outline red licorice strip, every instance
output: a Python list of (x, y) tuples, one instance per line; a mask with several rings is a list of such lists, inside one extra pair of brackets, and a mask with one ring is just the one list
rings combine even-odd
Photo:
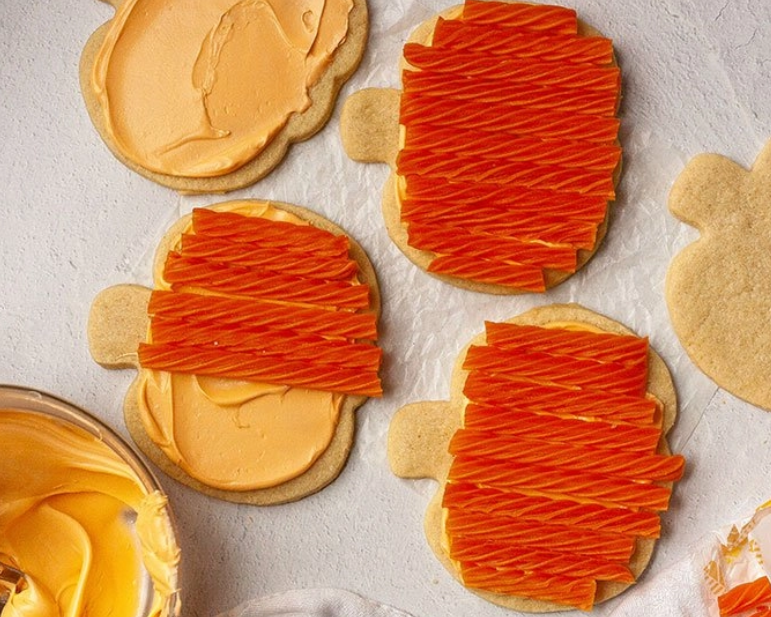
[(556, 216), (535, 215), (518, 217), (517, 215), (497, 212), (470, 213), (467, 215), (460, 211), (455, 216), (446, 216), (442, 222), (432, 220), (431, 214), (411, 215), (409, 223), (421, 226), (432, 225), (436, 228), (442, 228), (449, 234), (459, 227), (474, 235), (487, 235), (518, 240), (524, 242), (536, 242), (572, 247), (570, 248), (591, 250), (595, 246), (597, 226), (579, 221), (564, 220)]
[(635, 539), (630, 536), (588, 530), (569, 526), (540, 523), (532, 521), (520, 521), (507, 516), (495, 516), (480, 512), (448, 509), (444, 527), (451, 540), (462, 537), (479, 541), (493, 541), (517, 544), (521, 546), (538, 547), (548, 546), (551, 550), (563, 553), (599, 557), (613, 561), (625, 562), (630, 558), (635, 546)]
[(449, 480), (453, 482), (464, 482), (478, 484), (499, 490), (532, 491), (542, 494), (586, 500), (603, 505), (615, 505), (620, 507), (635, 508), (657, 511), (667, 510), (671, 491), (668, 487), (608, 477), (598, 474), (560, 469), (546, 466), (522, 464), (515, 461), (502, 462), (478, 457), (466, 457), (456, 456), (450, 469)]
[(410, 223), (408, 227), (408, 244), (415, 248), (440, 254), (460, 255), (482, 259), (495, 259), (501, 261), (510, 261), (568, 272), (575, 272), (577, 264), (576, 250), (569, 246), (548, 245), (533, 241), (522, 241), (515, 238), (509, 238), (480, 233), (473, 234), (460, 227), (451, 227), (435, 224)]
[(339, 281), (322, 281), (278, 274), (267, 270), (260, 271), (254, 268), (246, 268), (216, 264), (204, 261), (184, 258), (173, 252), (169, 252), (164, 270), (164, 277), (174, 290), (183, 291), (198, 289), (224, 294), (274, 300), (291, 303), (301, 303), (341, 309), (365, 309), (369, 307), (369, 286)]
[(518, 28), (552, 34), (577, 34), (577, 18), (575, 10), (549, 5), (533, 5), (525, 3), (512, 3), (475, 0), (466, 0), (463, 10), (462, 17), (462, 22), (483, 25), (493, 25)]
[(484, 591), (551, 602), (588, 611), (592, 609), (596, 590), (596, 582), (591, 579), (578, 579), (543, 573), (539, 571), (524, 571), (516, 569), (502, 569), (486, 567), (473, 563), (461, 562), (461, 575), (465, 586)]
[(458, 537), (451, 540), (449, 554), (450, 558), (457, 561), (475, 563), (499, 569), (507, 569), (511, 568), (523, 571), (538, 571), (548, 574), (570, 577), (630, 583), (636, 582), (634, 576), (626, 565), (599, 558), (595, 558), (584, 555), (573, 555), (494, 540), (488, 541)]
[(265, 249), (247, 243), (235, 242), (225, 239), (189, 234), (183, 234), (179, 251), (182, 257), (205, 260), (223, 264), (257, 268), (261, 270), (268, 270), (286, 275), (325, 280), (351, 280), (358, 271), (357, 263), (346, 256), (330, 257), (296, 251), (289, 254), (283, 249)]
[(437, 72), (404, 70), (402, 74), (403, 88), (404, 93), (416, 93), (426, 96), (439, 97), (454, 101), (473, 101), (478, 104), (503, 103), (510, 106), (597, 116), (614, 116), (617, 110), (619, 97), (615, 90), (601, 90), (597, 91), (572, 88), (544, 87), (530, 82), (497, 84), (494, 80), (476, 79), (472, 80)]
[(647, 365), (630, 366), (608, 362), (604, 363), (567, 356), (560, 356), (539, 352), (505, 350), (489, 346), (470, 346), (463, 364), (463, 369), (471, 371), (482, 371), (487, 373), (543, 383), (559, 385), (568, 388), (581, 388), (641, 397), (645, 395), (647, 386)]
[(432, 40), (432, 47), (450, 49), (456, 52), (481, 52), (509, 57), (536, 59), (544, 61), (561, 62), (581, 64), (608, 65), (613, 61), (613, 48), (611, 40), (603, 37), (580, 37), (569, 35), (524, 32), (509, 28), (492, 25), (477, 25), (459, 20), (450, 20), (439, 17), (436, 24)]
[(588, 472), (610, 477), (649, 482), (669, 482), (681, 479), (684, 469), (684, 458), (678, 455), (672, 456), (607, 449), (598, 449), (564, 443), (555, 443), (508, 435), (502, 435), (463, 428), (454, 433), (449, 445), (449, 451), (453, 456), (478, 457), (503, 461), (513, 460), (519, 463), (561, 468), (579, 472)]
[(648, 338), (641, 337), (583, 330), (572, 330), (561, 328), (550, 328), (521, 324), (485, 322), (487, 344), (503, 349), (521, 351), (534, 351), (553, 354), (566, 355), (603, 362), (610, 362), (638, 366), (647, 362), (648, 352)]
[(235, 242), (255, 243), (264, 248), (278, 248), (289, 251), (293, 250), (312, 253), (322, 256), (335, 256), (348, 255), (349, 241), (346, 235), (336, 236), (327, 231), (308, 225), (300, 225), (283, 221), (275, 221), (260, 217), (251, 217), (232, 212), (220, 212), (205, 208), (196, 208), (192, 214), (193, 229), (196, 234), (228, 239)]
[(421, 153), (430, 161), (435, 155), (451, 155), (463, 158), (479, 158), (512, 162), (528, 162), (540, 165), (573, 168), (602, 172), (612, 172), (618, 164), (621, 154), (621, 148), (615, 145), (594, 145), (572, 140), (535, 138), (530, 136), (520, 137), (504, 134), (493, 134), (450, 127), (436, 127), (432, 125), (419, 125), (415, 127), (406, 127), (403, 152), (413, 152), (417, 155)]
[(427, 268), (428, 272), (469, 280), (481, 283), (497, 285), (525, 291), (541, 292), (546, 290), (542, 268), (532, 265), (489, 260), (453, 255), (440, 255), (431, 261)]
[(514, 436), (557, 443), (565, 443), (596, 448), (619, 450), (635, 453), (651, 453), (656, 452), (662, 431), (656, 427), (645, 427), (624, 423), (612, 423), (597, 418), (590, 421), (514, 409), (469, 403), (464, 410), (464, 425), (467, 429), (494, 433), (501, 436)]
[(198, 347), (213, 347), (232, 350), (236, 352), (259, 353), (266, 355), (290, 356), (295, 360), (305, 360), (351, 368), (359, 368), (377, 371), (382, 360), (382, 350), (375, 345), (363, 343), (353, 343), (343, 339), (330, 340), (317, 335), (301, 333), (289, 330), (277, 330), (265, 328), (248, 330), (243, 328), (223, 326), (215, 322), (207, 322), (197, 323), (184, 320), (167, 319), (157, 316), (151, 319), (151, 343), (156, 344), (175, 344)]
[(338, 337), (353, 340), (377, 340), (376, 316), (372, 313), (356, 313), (344, 311), (334, 311), (313, 307), (303, 307), (258, 300), (210, 295), (204, 295), (153, 290), (147, 310), (150, 316), (160, 316), (168, 319), (185, 320), (193, 327), (207, 323), (215, 324), (221, 327), (237, 327), (245, 329), (264, 328), (295, 331), (319, 335), (328, 338)]
[(438, 178), (452, 181), (521, 186), (533, 189), (550, 190), (604, 198), (609, 200), (615, 198), (615, 187), (610, 173), (516, 161), (500, 160), (475, 159), (454, 155), (438, 155), (430, 152), (400, 151), (397, 157), (397, 173), (402, 176), (415, 175)]
[(426, 207), (435, 206), (443, 214), (448, 211), (464, 208), (496, 208), (517, 213), (523, 216), (541, 215), (595, 223), (603, 221), (607, 211), (607, 200), (602, 197), (589, 196), (546, 190), (531, 189), (526, 187), (456, 182), (449, 182), (440, 178), (426, 177), (419, 175), (407, 175), (405, 179), (406, 196), (402, 202), (403, 214), (410, 204), (416, 209), (425, 204)]
[(209, 347), (140, 343), (138, 354), (141, 367), (177, 373), (184, 373), (268, 383), (355, 395), (374, 397), (382, 396), (382, 387), (376, 372), (344, 368), (312, 362), (295, 361), (292, 355), (282, 356), (265, 356), (253, 353), (241, 353)]
[(768, 578), (764, 576), (753, 581), (736, 586), (718, 597), (718, 605), (721, 617), (730, 617), (766, 605), (771, 604), (771, 584)]
[(461, 77), (476, 81), (494, 80), (500, 84), (529, 83), (546, 87), (573, 88), (589, 91), (609, 91), (618, 92), (620, 88), (620, 70), (614, 66), (601, 67), (566, 63), (544, 62), (537, 59), (522, 59), (508, 56), (503, 62), (502, 57), (467, 50), (460, 54), (441, 48), (425, 46), (418, 43), (407, 43), (404, 47), (403, 56), (412, 67), (425, 72)]
[(414, 91), (402, 93), (400, 111), (400, 123), (408, 128), (429, 123), (435, 126), (522, 136), (526, 135), (546, 139), (567, 139), (609, 145), (616, 141), (621, 120), (611, 115), (578, 114), (568, 111), (527, 108), (524, 101), (479, 102), (472, 99), (463, 101), (427, 95)]
[(571, 416), (577, 418), (597, 418), (614, 422), (625, 422), (639, 426), (658, 426), (660, 422), (660, 411), (656, 402), (650, 399), (597, 391), (586, 391), (536, 383), (531, 381), (509, 379), (503, 376), (494, 376), (475, 371), (468, 375), (464, 387), (464, 395), (472, 401), (476, 403), (539, 413), (548, 413), (561, 416)]
[(506, 516), (527, 521), (565, 525), (585, 529), (637, 537), (652, 538), (660, 537), (661, 530), (660, 517), (656, 512), (637, 511), (619, 507), (607, 507), (599, 505), (525, 494), (513, 491), (502, 491), (467, 483), (449, 483), (445, 485), (442, 504), (446, 508), (473, 511), (500, 516)]

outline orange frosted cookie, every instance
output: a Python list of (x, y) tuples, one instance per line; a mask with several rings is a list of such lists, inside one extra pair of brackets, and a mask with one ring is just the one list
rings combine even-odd
[(246, 2), (237, 0), (211, 0), (204, 5), (192, 0), (108, 0), (115, 8), (115, 16), (91, 36), (81, 58), (81, 87), (88, 111), (98, 131), (116, 157), (137, 172), (157, 182), (185, 192), (223, 192), (246, 186), (265, 176), (282, 160), (290, 144), (306, 139), (321, 129), (331, 115), (340, 86), (354, 73), (364, 51), (368, 26), (366, 0), (319, 0)]
[(109, 368), (132, 366), (140, 371), (125, 400), (125, 418), (134, 439), (151, 458), (171, 475), (196, 488), (228, 500), (264, 504), (296, 500), (332, 482), (344, 465), (353, 440), (353, 413), (368, 397), (383, 395), (379, 372), (383, 352), (376, 346), (379, 294), (374, 272), (361, 248), (337, 227), (302, 208), (256, 201), (236, 201), (194, 211), (168, 231), (156, 255), (153, 290), (127, 284), (107, 289), (94, 300), (89, 323), (89, 346), (96, 361)]
[(669, 453), (666, 437), (677, 413), (674, 386), (663, 361), (649, 348), (647, 339), (636, 336), (621, 325), (576, 305), (556, 305), (532, 310), (506, 323), (487, 323), (485, 331), (466, 348), (455, 365), (450, 402), (416, 402), (397, 411), (389, 432), (389, 457), (394, 473), (405, 478), (433, 477), (441, 483), (426, 515), (426, 536), (437, 557), (461, 583), (491, 602), (521, 611), (548, 612), (571, 607), (588, 610), (634, 583), (649, 561), (655, 541), (661, 536), (660, 514), (668, 509), (673, 482), (683, 477), (684, 458)]
[(452, 284), (479, 291), (503, 294), (543, 291), (571, 276), (589, 260), (606, 234), (608, 204), (614, 200), (622, 151), (617, 140), (621, 75), (614, 61), (612, 42), (578, 21), (574, 11), (562, 7), (505, 2), (467, 0), (463, 6), (451, 9), (419, 27), (403, 48), (402, 91), (365, 89), (345, 102), (341, 127), (345, 149), (355, 160), (388, 162), (393, 171), (384, 192), (383, 209), (389, 233), (401, 250), (418, 266)]

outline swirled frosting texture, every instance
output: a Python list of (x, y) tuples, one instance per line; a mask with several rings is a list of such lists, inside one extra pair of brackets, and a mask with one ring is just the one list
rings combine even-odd
[(346, 38), (353, 0), (214, 0), (204, 3), (193, 0), (125, 0), (119, 7), (96, 58), (90, 84), (100, 104), (107, 134), (123, 156), (141, 167), (162, 174), (185, 177), (216, 177), (236, 170), (257, 156), (294, 113), (302, 112), (310, 106), (309, 89), (317, 82), (335, 51)]

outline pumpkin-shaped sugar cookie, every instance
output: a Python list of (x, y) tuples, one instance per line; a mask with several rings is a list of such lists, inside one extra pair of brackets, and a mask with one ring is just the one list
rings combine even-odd
[(397, 411), (389, 431), (389, 457), (393, 471), (402, 478), (435, 477), (441, 486), (428, 508), (424, 526), (429, 544), (440, 561), (460, 583), (489, 601), (519, 611), (548, 612), (574, 607), (585, 610), (626, 590), (646, 567), (661, 531), (659, 516), (669, 505), (672, 483), (683, 475), (684, 459), (670, 455), (665, 437), (676, 415), (676, 397), (669, 371), (647, 342), (616, 322), (576, 305), (557, 305), (534, 309), (506, 323), (491, 323), (461, 354), (453, 370), (451, 401), (414, 403)]
[(133, 170), (158, 183), (186, 192), (223, 192), (249, 185), (269, 173), (283, 158), (290, 144), (306, 139), (321, 129), (332, 113), (339, 89), (355, 70), (364, 52), (368, 26), (366, 0), (207, 0), (108, 0), (116, 9), (114, 17), (91, 36), (81, 58), (81, 89), (92, 121), (114, 155)]
[(384, 190), (383, 213), (390, 237), (412, 262), (448, 283), (477, 291), (500, 294), (544, 291), (570, 277), (593, 256), (607, 231), (608, 210), (620, 172), (621, 149), (617, 139), (621, 79), (611, 41), (578, 20), (574, 10), (554, 6), (475, 0), (467, 0), (465, 4), (448, 10), (417, 28), (404, 47), (401, 90), (369, 89), (354, 94), (345, 102), (341, 124), (343, 143), (350, 157), (363, 162), (388, 162), (392, 171)]
[(341, 472), (354, 438), (354, 411), (370, 397), (383, 394), (378, 373), (382, 352), (375, 344), (380, 300), (374, 272), (363, 250), (336, 226), (302, 208), (259, 201), (236, 201), (195, 210), (172, 226), (157, 251), (152, 290), (133, 284), (105, 289), (93, 302), (89, 323), (89, 344), (94, 360), (108, 368), (135, 367), (139, 372), (125, 399), (124, 408), (128, 429), (142, 450), (169, 475), (193, 487), (223, 499), (263, 505), (295, 500), (321, 489)]
[(766, 320), (771, 311), (771, 262), (767, 242), (771, 235), (771, 143), (758, 157), (750, 172), (718, 154), (702, 154), (690, 161), (673, 186), (669, 199), (669, 207), (674, 216), (699, 229), (700, 237), (672, 260), (666, 279), (666, 299), (674, 329), (681, 343), (694, 363), (721, 387), (755, 405), (771, 410), (771, 333)]

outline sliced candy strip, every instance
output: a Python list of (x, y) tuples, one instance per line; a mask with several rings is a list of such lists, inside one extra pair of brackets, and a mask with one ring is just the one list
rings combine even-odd
[(220, 212), (205, 208), (193, 209), (192, 218), (193, 229), (196, 234), (228, 239), (235, 242), (257, 243), (264, 248), (279, 248), (289, 251), (294, 250), (328, 256), (336, 256), (347, 255), (350, 244), (346, 235), (337, 236), (309, 225), (302, 225), (281, 221), (274, 221), (260, 217), (251, 217), (232, 212)]
[(603, 37), (580, 37), (568, 35), (525, 32), (510, 28), (487, 25), (477, 25), (459, 20), (450, 20), (439, 17), (435, 26), (432, 44), (434, 48), (450, 49), (457, 53), (470, 51), (519, 58), (538, 59), (543, 61), (562, 62), (581, 64), (608, 65), (613, 61), (613, 48), (611, 40)]
[(537, 326), (502, 323), (486, 322), (486, 338), (488, 345), (503, 349), (521, 351), (533, 351), (551, 354), (567, 355), (604, 362), (609, 362), (638, 366), (648, 361), (648, 338), (582, 330), (573, 330), (561, 328), (546, 328)]
[(523, 216), (533, 216), (539, 214), (548, 217), (560, 217), (566, 220), (574, 220), (600, 224), (605, 219), (607, 208), (607, 200), (602, 197), (580, 195), (549, 190), (534, 189), (521, 186), (509, 186), (460, 182), (418, 175), (408, 175), (406, 179), (406, 189), (402, 204), (402, 215), (407, 218), (411, 211), (434, 207), (437, 217), (459, 209), (495, 208), (518, 213)]
[(467, 376), (464, 388), (465, 396), (476, 403), (505, 407), (513, 409), (581, 418), (601, 418), (607, 421), (626, 422), (641, 426), (659, 425), (660, 419), (659, 407), (654, 400), (605, 392), (566, 389), (555, 385), (538, 384), (531, 381), (512, 379), (502, 376), (495, 376), (475, 371)]
[(764, 576), (753, 581), (736, 586), (718, 597), (718, 605), (721, 617), (730, 617), (754, 609), (771, 604), (771, 584), (768, 578)]
[(629, 583), (636, 581), (628, 567), (621, 563), (583, 555), (567, 554), (554, 551), (497, 541), (480, 540), (461, 536), (453, 539), (450, 545), (449, 555), (452, 559), (462, 562), (483, 563), (488, 566), (503, 569), (515, 569), (523, 571), (538, 571), (548, 574), (565, 576), (573, 578), (582, 578)]
[(595, 418), (590, 421), (561, 416), (470, 403), (465, 408), (463, 422), (465, 429), (487, 433), (494, 433), (499, 436), (519, 436), (530, 439), (556, 443), (567, 443), (595, 448), (619, 450), (636, 453), (652, 453), (656, 451), (661, 435), (661, 428), (648, 426), (643, 427), (625, 423), (614, 423)]
[(530, 464), (567, 469), (578, 472), (588, 472), (611, 477), (650, 482), (668, 482), (681, 479), (684, 469), (684, 460), (682, 456), (671, 456), (607, 449), (596, 449), (564, 443), (555, 443), (465, 429), (457, 430), (450, 441), (449, 451), (453, 456), (478, 457), (502, 461), (513, 460), (520, 464)]
[(405, 132), (405, 142), (401, 152), (415, 152), (416, 158), (431, 161), (436, 155), (451, 155), (468, 158), (479, 158), (513, 162), (529, 162), (537, 165), (576, 168), (593, 171), (612, 172), (618, 164), (621, 154), (621, 148), (615, 145), (595, 145), (557, 138), (547, 139), (527, 136), (519, 137), (506, 134), (489, 134), (479, 131), (459, 129), (452, 127), (436, 127), (432, 125), (420, 125), (416, 128), (408, 128)]
[(638, 511), (620, 507), (610, 507), (511, 491), (502, 491), (473, 484), (452, 482), (445, 486), (442, 505), (446, 508), (468, 511), (473, 511), (502, 516), (507, 516), (522, 520), (565, 525), (585, 529), (646, 538), (658, 538), (662, 530), (658, 513), (642, 510)]
[(382, 350), (373, 344), (353, 343), (343, 339), (330, 340), (317, 335), (300, 333), (289, 330), (277, 330), (264, 328), (251, 330), (235, 327), (225, 327), (214, 322), (193, 323), (183, 320), (176, 320), (154, 317), (151, 321), (151, 339), (153, 344), (177, 344), (198, 347), (212, 346), (222, 349), (230, 349), (237, 352), (261, 353), (267, 356), (274, 355), (287, 355), (296, 360), (306, 360), (352, 368), (361, 368), (369, 370), (378, 370), (382, 359)]
[(188, 259), (170, 251), (165, 265), (164, 277), (174, 290), (184, 291), (194, 289), (198, 289), (225, 294), (315, 305), (332, 308), (349, 309), (365, 309), (369, 307), (369, 286), (339, 281), (321, 281), (294, 276), (282, 275), (268, 270), (260, 271), (256, 269), (223, 265), (200, 260)]
[(461, 101), (422, 94), (418, 91), (404, 92), (401, 98), (400, 123), (408, 128), (429, 124), (434, 126), (514, 135), (531, 136), (546, 139), (566, 139), (606, 145), (613, 144), (617, 138), (620, 120), (612, 115), (593, 115), (589, 113), (576, 114), (571, 111), (549, 110), (524, 107), (516, 101), (482, 102), (471, 100)]
[(533, 5), (522, 3), (513, 4), (501, 2), (492, 2), (484, 0), (466, 0), (463, 9), (462, 18), (464, 22), (482, 25), (495, 25), (508, 27), (519, 28), (551, 34), (577, 34), (577, 16), (574, 10), (555, 6), (539, 5)]
[(538, 352), (504, 350), (489, 346), (471, 346), (467, 352), (462, 368), (471, 371), (481, 371), (504, 377), (509, 376), (518, 380), (529, 380), (546, 384), (556, 384), (566, 388), (575, 388), (588, 389), (639, 397), (645, 396), (647, 382), (647, 365), (635, 366), (575, 358), (565, 355), (556, 355)]
[(461, 563), (461, 574), (466, 587), (497, 593), (553, 602), (587, 611), (592, 610), (596, 589), (596, 582), (591, 579), (579, 579), (543, 573), (539, 571), (526, 572), (518, 569), (501, 569), (470, 563)]
[(428, 153), (402, 150), (397, 157), (397, 170), (400, 175), (417, 175), (444, 179), (449, 181), (483, 183), (487, 184), (521, 186), (533, 189), (550, 190), (613, 199), (615, 195), (615, 188), (610, 174), (580, 169), (503, 160), (493, 161), (482, 159), (472, 159), (455, 155), (445, 155), (441, 156)]
[(428, 97), (439, 97), (453, 101), (473, 101), (477, 103), (499, 103), (514, 107), (524, 107), (529, 109), (548, 110), (595, 116), (614, 116), (618, 106), (618, 94), (612, 90), (588, 90), (580, 88), (571, 88), (543, 86), (530, 82), (503, 83), (499, 85), (493, 79), (486, 83), (481, 79), (468, 80), (462, 77), (434, 72), (405, 70), (402, 74), (403, 89), (406, 94), (415, 93)]
[(371, 397), (382, 396), (382, 389), (377, 372), (346, 368), (307, 361), (295, 361), (292, 356), (280, 356), (233, 352), (212, 347), (141, 343), (138, 350), (140, 363), (144, 368), (175, 372), (260, 382)]
[(474, 483), (500, 490), (529, 491), (560, 497), (568, 497), (600, 504), (657, 511), (667, 510), (671, 491), (668, 487), (614, 478), (587, 472), (577, 472), (545, 466), (521, 464), (515, 461), (502, 462), (478, 457), (461, 457), (455, 456), (449, 475), (450, 481)]
[(577, 263), (576, 251), (571, 247), (562, 245), (548, 245), (533, 241), (526, 241), (487, 234), (473, 234), (462, 228), (418, 223), (410, 223), (408, 230), (408, 237), (410, 245), (421, 250), (432, 251), (438, 254), (454, 254), (483, 259), (510, 261), (574, 273)]
[(344, 311), (333, 311), (315, 307), (307, 307), (256, 300), (154, 290), (151, 295), (148, 307), (148, 315), (191, 322), (193, 328), (202, 323), (219, 324), (223, 327), (256, 328), (272, 328), (321, 335), (328, 338), (337, 337), (354, 340), (373, 340), (377, 339), (376, 316), (372, 313), (356, 313)]
[(445, 526), (446, 530), (453, 542), (455, 538), (466, 538), (470, 540), (504, 542), (526, 547), (541, 547), (548, 546), (551, 551), (593, 557), (599, 557), (612, 561), (624, 562), (630, 558), (635, 546), (634, 537), (595, 531), (561, 525), (545, 524), (532, 521), (520, 521), (507, 516), (499, 517), (480, 512), (457, 510), (448, 510)]
[(352, 280), (358, 270), (356, 262), (348, 258), (347, 255), (330, 257), (296, 251), (289, 253), (282, 249), (267, 249), (240, 242), (234, 242), (224, 239), (188, 234), (183, 234), (179, 251), (181, 255), (187, 258), (205, 260), (222, 264), (256, 268), (261, 271), (268, 270), (286, 275), (304, 277), (323, 280)]
[(462, 54), (450, 53), (445, 49), (425, 46), (417, 43), (407, 43), (404, 47), (403, 57), (413, 67), (426, 73), (445, 74), (476, 80), (495, 80), (502, 84), (517, 83), (530, 83), (548, 87), (575, 88), (589, 91), (602, 90), (618, 91), (620, 84), (620, 70), (613, 66), (599, 67), (592, 65), (545, 62), (538, 59), (522, 59), (508, 56), (503, 63), (500, 57), (466, 49)]
[(516, 289), (540, 292), (545, 290), (545, 281), (542, 269), (532, 265), (482, 259), (471, 256), (441, 255), (432, 260), (427, 268), (428, 272), (461, 278), (483, 283), (498, 285)]

